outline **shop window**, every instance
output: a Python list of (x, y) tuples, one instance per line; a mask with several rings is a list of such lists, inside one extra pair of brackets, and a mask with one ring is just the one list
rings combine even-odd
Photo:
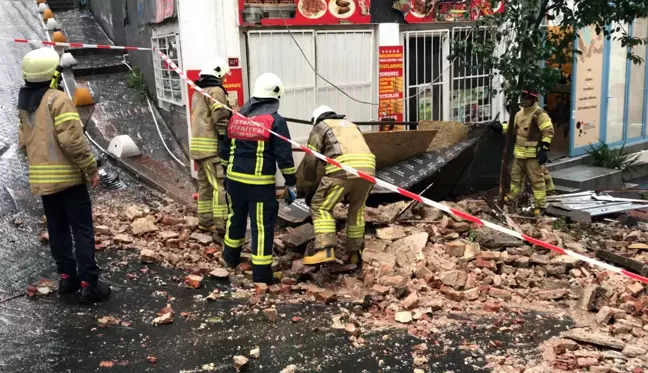
[[(612, 40), (610, 43), (610, 56), (608, 73), (607, 108), (607, 129), (605, 142), (609, 144), (619, 143), (623, 141), (624, 123), (624, 112), (626, 85), (627, 48), (621, 45), (621, 40)], [(613, 24), (611, 28), (622, 27), (627, 30), (627, 25)]]
[(449, 33), (446, 29), (438, 31), (410, 31), (404, 33), (405, 56), (406, 62), (405, 80), (407, 84), (406, 95), (408, 97), (406, 117), (408, 121), (441, 120), (447, 119), (444, 111), (446, 99), (444, 93), (446, 82), (446, 68), (447, 44), (449, 40)]
[[(185, 105), (183, 91), (184, 83), (177, 73), (173, 71), (166, 61), (165, 61), (155, 52), (153, 52), (153, 59), (156, 87), (156, 94), (158, 99), (164, 102), (181, 106)], [(152, 38), (152, 46), (166, 55), (182, 70), (182, 65), (180, 56), (179, 37), (176, 33), (167, 35), (157, 36)]]
[[(485, 68), (473, 68), (476, 66), (485, 66), (483, 59), (468, 50), (465, 57), (455, 59), (453, 63), (452, 70), (451, 115), (451, 120), (466, 123), (476, 123), (490, 121), (492, 116), (491, 109), (491, 102), (493, 94), (491, 91), (492, 84), (489, 70)], [(453, 40), (472, 40), (474, 43), (481, 40), (486, 41), (490, 34), (485, 30), (476, 32), (470, 27), (455, 27), (452, 31), (452, 36)]]
[[(630, 88), (628, 100), (628, 127), (627, 138), (630, 140), (638, 138), (642, 136), (643, 123), (644, 117), (644, 92), (646, 80), (646, 67), (645, 62), (641, 64), (631, 64), (630, 73)], [(644, 39), (648, 38), (648, 18), (634, 20), (633, 29), (633, 36)], [(646, 44), (634, 47), (634, 53), (642, 58), (646, 58)]]

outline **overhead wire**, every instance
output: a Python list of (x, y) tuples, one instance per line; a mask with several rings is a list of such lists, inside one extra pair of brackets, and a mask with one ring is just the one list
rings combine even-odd
[[(277, 3), (279, 13), (281, 17), (285, 27), (291, 38), (313, 72), (320, 78), (330, 85), (335, 89), (353, 101), (363, 104), (375, 106), (380, 106), (380, 103), (375, 103), (358, 99), (355, 98), (323, 76), (318, 72), (316, 67), (311, 62), (301, 46), (295, 37), (279, 5), (279, 0), (275, 0), (276, 5)], [(432, 88), (435, 83), (436, 83), (452, 68), (453, 64), (457, 57), (454, 57), (447, 66), (434, 80), (422, 87), (420, 87), (416, 93), (406, 97), (386, 100), (384, 101), (395, 101), (408, 100), (419, 96), (427, 90)], [(468, 36), (464, 39), (468, 41)], [(471, 36), (471, 33), (467, 34)]]

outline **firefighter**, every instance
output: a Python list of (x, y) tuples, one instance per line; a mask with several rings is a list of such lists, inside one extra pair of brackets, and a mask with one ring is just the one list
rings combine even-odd
[[(332, 165), (325, 164), (325, 175), (318, 184), (317, 179), (317, 168), (320, 161), (312, 155), (307, 155), (304, 159), (304, 191), (306, 202), (310, 207), (315, 231), (315, 241), (314, 250), (305, 256), (303, 264), (312, 265), (335, 261), (336, 233), (336, 222), (332, 214), (333, 207), (346, 197), (349, 201), (348, 215), (346, 229), (346, 247), (351, 256), (351, 262), (359, 264), (365, 229), (365, 221), (364, 214), (366, 201), (373, 184)], [(326, 106), (320, 106), (313, 113), (312, 121), (314, 125), (308, 140), (308, 147), (355, 169), (373, 176), (375, 172), (375, 157), (371, 152), (357, 126)]]
[(223, 172), (218, 148), (224, 140), (225, 132), (231, 113), (222, 105), (227, 103), (227, 92), (223, 85), (223, 80), (230, 70), (227, 61), (218, 58), (200, 72), (200, 79), (195, 83), (213, 97), (217, 102), (213, 101), (201, 94), (194, 94), (192, 104), (191, 124), (192, 134), (190, 149), (192, 159), (196, 160), (198, 169), (197, 181), (198, 185), (198, 204), (199, 228), (203, 231), (224, 233), (228, 213)]
[[(524, 90), (522, 96), (522, 107), (515, 117), (514, 122), (515, 126), (513, 130), (516, 137), (514, 152), (514, 161), (511, 173), (511, 185), (509, 193), (505, 197), (505, 201), (510, 202), (516, 199), (521, 193), (525, 176), (530, 180), (536, 205), (533, 211), (534, 216), (541, 215), (546, 207), (547, 188), (553, 188), (553, 182), (545, 166), (548, 159), (548, 152), (554, 133), (553, 125), (550, 117), (538, 104), (538, 93), (530, 90)], [(501, 133), (507, 130), (509, 124), (494, 122), (491, 127), (497, 132)]]
[(278, 210), (275, 187), (275, 175), (278, 167), (283, 176), (288, 190), (286, 202), (291, 203), (296, 197), (296, 172), (290, 144), (271, 134), (266, 130), (271, 130), (285, 137), (290, 138), (288, 127), (285, 119), (277, 113), (284, 91), (284, 87), (280, 79), (274, 74), (267, 73), (260, 76), (255, 83), (252, 97), (239, 111), (243, 116), (235, 115), (231, 118), (226, 132), (227, 138), (221, 149), (221, 159), (226, 160), (226, 183), (231, 208), (227, 225), (225, 240), (224, 258), (229, 266), (234, 267), (240, 263), (241, 250), (244, 243), (248, 215), (251, 221), (252, 243), (251, 248), (252, 254), (253, 282), (274, 283), (271, 267), (273, 259), (273, 239)]
[(46, 217), (52, 255), (56, 262), (60, 276), (59, 293), (73, 293), (81, 289), (81, 302), (86, 305), (110, 297), (111, 288), (99, 280), (99, 268), (95, 260), (95, 245), (91, 201), (85, 181), (90, 180), (93, 188), (99, 184), (97, 164), (87, 140), (84, 135), (79, 115), (73, 103), (60, 87), (61, 67), (58, 53), (52, 48), (41, 48), (30, 52), (23, 59), (22, 69), (25, 85), (20, 89), (18, 102), (19, 116), (19, 127), (18, 140), (20, 149), (27, 155), (31, 190), (33, 194), (41, 196)]

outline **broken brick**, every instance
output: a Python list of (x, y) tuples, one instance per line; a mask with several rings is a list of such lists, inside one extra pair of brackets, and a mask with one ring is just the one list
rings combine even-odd
[(512, 292), (508, 291), (508, 290), (491, 287), (488, 292), (489, 296), (505, 300), (510, 300), (512, 297)]
[(479, 257), (477, 257), (477, 259), (475, 263), (476, 266), (480, 268), (487, 268), (493, 270), (495, 270), (497, 267), (495, 262), (487, 260), (485, 260)]
[(412, 321), (413, 317), (412, 312), (408, 311), (404, 311), (400, 312), (395, 313), (395, 319), (397, 322), (406, 324)]
[(202, 276), (193, 275), (189, 275), (187, 276), (186, 276), (184, 281), (185, 285), (186, 285), (191, 288), (196, 289), (200, 288), (203, 280)]
[(463, 257), (465, 253), (466, 245), (464, 242), (458, 240), (456, 241), (452, 241), (448, 243), (445, 244), (445, 250), (446, 254), (450, 256), (459, 258)]
[(234, 367), (237, 373), (247, 369), (249, 360), (244, 356), (234, 356), (233, 361)]
[(323, 290), (325, 291), (320, 291), (315, 293), (315, 298), (327, 304), (336, 301), (337, 297), (337, 294), (333, 292), (328, 290)]
[(407, 296), (402, 302), (401, 300), (401, 304), (406, 310), (410, 310), (414, 308), (418, 307), (419, 302), (419, 298), (417, 292), (413, 292)]
[(539, 299), (544, 300), (558, 300), (562, 298), (569, 293), (569, 290), (561, 289), (557, 289), (555, 290), (548, 290), (540, 291), (536, 293)]
[(376, 291), (379, 294), (384, 296), (385, 295), (389, 294), (389, 293), (391, 289), (390, 287), (383, 286), (378, 284), (374, 284), (376, 285), (373, 285), (372, 290)]
[(277, 309), (275, 308), (269, 308), (263, 310), (264, 315), (268, 321), (272, 322), (276, 322), (278, 317)]
[(619, 309), (605, 306), (600, 309), (595, 318), (598, 324), (605, 325), (609, 324), (613, 319), (622, 319), (626, 316), (625, 312)]
[(468, 276), (466, 272), (455, 270), (451, 271), (442, 272), (439, 276), (441, 281), (446, 285), (452, 287), (456, 289), (462, 289), (466, 284), (467, 278)]

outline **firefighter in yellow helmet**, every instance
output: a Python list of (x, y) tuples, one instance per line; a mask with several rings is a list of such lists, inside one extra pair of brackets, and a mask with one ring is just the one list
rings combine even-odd
[[(346, 246), (352, 262), (359, 263), (365, 230), (364, 205), (374, 184), (326, 163), (324, 176), (318, 184), (317, 177), (317, 168), (320, 160), (308, 154), (304, 159), (304, 192), (307, 204), (311, 209), (315, 233), (314, 251), (307, 253), (303, 264), (312, 265), (335, 261), (336, 233), (336, 223), (332, 213), (334, 206), (346, 197), (349, 203), (346, 231)], [(357, 126), (326, 106), (320, 106), (313, 113), (312, 121), (314, 125), (308, 140), (308, 147), (313, 150), (370, 175), (375, 175), (375, 157), (371, 152)]]
[(58, 53), (50, 48), (41, 48), (30, 52), (23, 59), (22, 69), (25, 85), (20, 89), (18, 102), (19, 116), (18, 140), (20, 149), (26, 153), (29, 166), (29, 177), (32, 193), (41, 196), (46, 217), (52, 255), (56, 262), (60, 276), (59, 293), (72, 293), (81, 289), (81, 302), (85, 304), (93, 303), (109, 297), (111, 291), (110, 287), (99, 281), (99, 268), (96, 263), (91, 201), (85, 181), (90, 180), (94, 188), (99, 182), (97, 164), (83, 130), (79, 115), (73, 103), (59, 86), (62, 69)]
[[(534, 211), (534, 215), (541, 215), (546, 207), (546, 196), (548, 191), (553, 193), (555, 189), (551, 177), (548, 172), (545, 165), (548, 159), (549, 148), (554, 135), (554, 129), (550, 116), (538, 105), (538, 93), (526, 89), (522, 95), (522, 107), (515, 117), (514, 122), (514, 134), (516, 138), (514, 150), (514, 161), (511, 173), (511, 185), (509, 193), (505, 197), (505, 202), (512, 202), (521, 194), (525, 176), (530, 180), (536, 205)], [(507, 130), (508, 124), (494, 123), (492, 127), (495, 131), (501, 133)]]
[(227, 61), (217, 58), (213, 63), (209, 65), (200, 72), (200, 79), (195, 83), (213, 97), (217, 102), (211, 100), (203, 95), (197, 93), (193, 95), (191, 119), (192, 136), (190, 146), (191, 158), (197, 162), (198, 170), (198, 204), (199, 228), (204, 231), (224, 233), (228, 213), (224, 183), (224, 173), (220, 164), (226, 165), (226, 161), (221, 162), (219, 155), (219, 148), (224, 140), (225, 133), (230, 117), (230, 113), (223, 104), (227, 104), (227, 92), (223, 85), (223, 78), (229, 74), (230, 69)]

